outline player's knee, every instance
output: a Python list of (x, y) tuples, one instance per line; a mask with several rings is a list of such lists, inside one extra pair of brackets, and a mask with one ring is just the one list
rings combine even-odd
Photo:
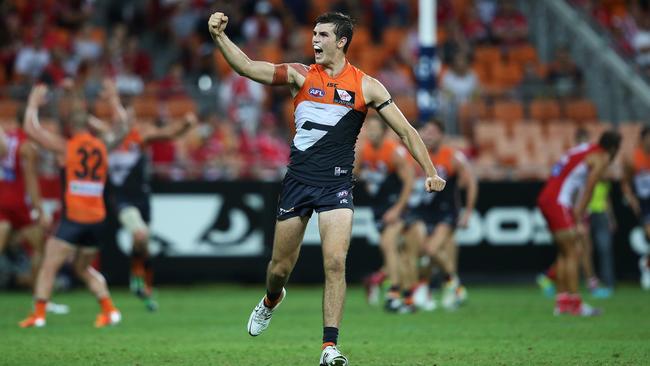
[(270, 275), (276, 277), (283, 278), (287, 278), (290, 274), (292, 269), (291, 262), (286, 260), (271, 260), (269, 268)]
[(148, 232), (146, 223), (144, 221), (140, 212), (137, 208), (133, 206), (129, 206), (122, 209), (119, 214), (119, 220), (123, 227), (128, 231), (134, 235), (134, 238), (142, 232)]
[(345, 255), (334, 255), (324, 259), (324, 269), (326, 274), (330, 274), (345, 273)]

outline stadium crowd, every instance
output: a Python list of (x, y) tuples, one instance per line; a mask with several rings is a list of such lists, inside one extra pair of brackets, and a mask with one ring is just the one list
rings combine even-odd
[[(89, 104), (99, 116), (105, 110), (97, 100), (103, 76), (113, 76), (126, 103), (132, 106), (139, 123), (170, 124), (188, 110), (197, 110), (201, 124), (181, 140), (153, 142), (151, 156), (158, 178), (177, 180), (280, 179), (288, 159), (288, 142), (293, 132), (292, 107), (289, 93), (258, 84), (234, 74), (213, 46), (205, 26), (209, 14), (218, 9), (230, 14), (229, 34), (251, 57), (275, 62), (294, 61), (310, 64), (313, 56), (310, 19), (328, 9), (349, 13), (358, 21), (349, 55), (350, 60), (386, 85), (409, 120), (418, 123), (413, 67), (417, 62), (417, 0), (339, 1), (252, 0), (241, 2), (199, 0), (187, 1), (125, 1), (98, 2), (85, 0), (11, 0), (0, 5), (3, 32), (0, 36), (0, 119), (14, 119), (34, 82), (42, 81), (59, 89), (71, 82), (83, 91)], [(572, 62), (568, 50), (559, 48), (553, 61), (542, 63), (529, 41), (528, 21), (512, 0), (439, 0), (437, 40), (441, 62), (439, 77), (440, 114), (447, 122), (452, 144), (468, 152), (482, 179), (545, 179), (550, 167), (570, 144), (577, 126), (585, 124), (594, 137), (608, 125), (597, 122), (596, 107), (584, 96), (582, 71)], [(593, 9), (598, 19), (606, 19), (613, 31), (626, 29), (624, 24), (635, 23), (636, 35), (628, 40), (631, 45), (643, 43), (645, 18), (635, 15), (644, 8), (645, 1), (575, 1)], [(51, 158), (42, 160), (44, 176), (56, 171)], [(56, 117), (61, 111), (54, 107), (45, 123), (57, 129)], [(627, 3), (635, 3), (622, 19), (618, 10)], [(637, 59), (642, 66), (645, 48), (640, 44)], [(539, 136), (558, 142), (541, 147)], [(625, 136), (638, 136), (638, 126), (634, 125)], [(607, 16), (596, 9), (610, 9)]]

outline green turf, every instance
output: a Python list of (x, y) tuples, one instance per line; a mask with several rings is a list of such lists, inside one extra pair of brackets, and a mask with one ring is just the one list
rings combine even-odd
[[(70, 305), (73, 313), (63, 316), (50, 315), (45, 329), (19, 329), (17, 323), (30, 309), (29, 295), (19, 293), (0, 293), (0, 365), (287, 365), (298, 366), (319, 364), (321, 338), (321, 293), (319, 288), (289, 287), (287, 300), (277, 312), (269, 329), (261, 336), (252, 339), (246, 332), (246, 324), (250, 311), (263, 293), (260, 288), (244, 288), (229, 286), (208, 286), (184, 288), (164, 288), (159, 291), (160, 311), (154, 314), (147, 313), (139, 300), (123, 290), (114, 291), (114, 298), (125, 318), (121, 325), (107, 329), (94, 329), (91, 324), (98, 309), (91, 296), (82, 290), (58, 295), (54, 300)], [(611, 300), (591, 301), (606, 308), (603, 317), (591, 319), (551, 316), (552, 301), (544, 298), (532, 287), (481, 287), (469, 289), (469, 304), (455, 312), (438, 311), (408, 315), (389, 314), (365, 304), (362, 289), (350, 289), (340, 340), (341, 348), (353, 365), (643, 365), (650, 364), (650, 293), (630, 287), (620, 289)]]

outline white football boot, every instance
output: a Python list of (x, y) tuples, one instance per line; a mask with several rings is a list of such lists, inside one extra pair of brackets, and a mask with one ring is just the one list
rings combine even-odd
[(280, 298), (278, 302), (273, 308), (269, 308), (264, 304), (264, 300), (265, 296), (259, 302), (250, 315), (247, 327), (248, 333), (252, 336), (258, 336), (269, 326), (273, 312), (282, 302), (286, 296), (286, 290), (283, 288)]
[(348, 366), (348, 359), (343, 355), (339, 351), (336, 346), (327, 346), (322, 352), (320, 359), (320, 366)]

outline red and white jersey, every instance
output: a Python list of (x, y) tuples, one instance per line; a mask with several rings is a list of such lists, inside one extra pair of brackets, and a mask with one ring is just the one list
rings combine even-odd
[(26, 195), (24, 179), (20, 154), (20, 149), (22, 145), (27, 140), (25, 133), (20, 129), (6, 132), (7, 144), (8, 150), (6, 156), (0, 160), (0, 205), (4, 206), (21, 205), (26, 204)]
[(552, 169), (551, 176), (544, 187), (538, 199), (539, 203), (555, 203), (565, 207), (573, 207), (578, 197), (585, 185), (589, 172), (589, 168), (586, 162), (587, 157), (593, 154), (605, 151), (599, 145), (595, 144), (584, 143), (570, 149)]

